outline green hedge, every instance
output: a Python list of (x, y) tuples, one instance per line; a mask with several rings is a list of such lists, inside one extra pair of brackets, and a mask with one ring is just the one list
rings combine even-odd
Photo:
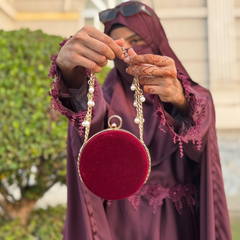
[(111, 69), (112, 68), (110, 68), (106, 66), (104, 67), (103, 67), (101, 72), (99, 73), (94, 74), (96, 75), (96, 77), (101, 85), (103, 85), (104, 81), (106, 78)]
[[(50, 97), (48, 93), (51, 81), (52, 81), (48, 76), (49, 69), (51, 65), (50, 54), (59, 52), (59, 47), (58, 43), (63, 40), (61, 37), (51, 36), (38, 31), (32, 32), (27, 29), (9, 32), (0, 31), (0, 89), (1, 103), (0, 114), (1, 118), (0, 125), (0, 191), (7, 191), (6, 186), (15, 183), (21, 189), (21, 197), (31, 200), (37, 199), (44, 194), (48, 186), (57, 181), (65, 181), (67, 122), (65, 118), (59, 115), (50, 108)], [(34, 186), (29, 184), (30, 175), (35, 178), (35, 182)]]

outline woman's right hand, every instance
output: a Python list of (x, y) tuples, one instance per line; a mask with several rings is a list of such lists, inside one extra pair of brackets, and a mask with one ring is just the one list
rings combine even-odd
[(123, 39), (115, 40), (93, 27), (85, 26), (79, 31), (70, 39), (69, 39), (61, 49), (58, 55), (56, 62), (60, 70), (63, 80), (68, 87), (73, 88), (79, 88), (82, 84), (85, 78), (85, 72), (84, 68), (89, 68), (92, 72), (96, 73), (101, 71), (102, 67), (106, 65), (108, 60), (113, 60), (117, 55), (120, 59), (124, 59), (124, 55), (120, 47), (123, 45), (124, 41)]

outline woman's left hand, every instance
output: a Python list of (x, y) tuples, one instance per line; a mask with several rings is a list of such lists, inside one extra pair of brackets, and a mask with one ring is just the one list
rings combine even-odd
[(134, 76), (140, 76), (139, 78), (140, 82), (143, 86), (143, 91), (150, 94), (158, 94), (162, 102), (167, 102), (171, 103), (178, 108), (183, 115), (188, 115), (188, 103), (184, 95), (183, 87), (180, 82), (177, 78), (177, 72), (174, 60), (168, 57), (151, 54), (140, 55), (136, 55), (132, 48), (128, 50), (129, 57), (124, 59), (124, 61), (132, 65), (127, 68), (126, 72)]

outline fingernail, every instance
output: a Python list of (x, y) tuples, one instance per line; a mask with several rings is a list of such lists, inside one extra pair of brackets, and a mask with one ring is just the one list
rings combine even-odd
[(129, 48), (128, 52), (129, 51), (130, 52), (131, 50), (134, 54), (135, 52), (133, 48)]
[(124, 59), (124, 62), (129, 63), (130, 62), (130, 58), (128, 57)]
[(128, 51), (129, 54), (132, 49), (133, 52), (133, 49), (131, 48), (129, 48)]

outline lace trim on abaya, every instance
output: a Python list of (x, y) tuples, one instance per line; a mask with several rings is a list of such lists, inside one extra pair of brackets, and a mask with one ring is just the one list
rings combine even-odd
[[(194, 213), (194, 209), (193, 208), (196, 204), (196, 199), (194, 195), (198, 192), (198, 190), (196, 186), (192, 184), (187, 184), (183, 186), (182, 185), (178, 185), (174, 187), (168, 188), (164, 188), (162, 185), (159, 184), (155, 185), (143, 185), (136, 193), (129, 197), (128, 196), (128, 200), (136, 211), (138, 208), (141, 202), (141, 198), (143, 197), (147, 198), (149, 202), (149, 206), (151, 206), (153, 214), (157, 214), (157, 209), (158, 207), (163, 205), (163, 200), (167, 198), (171, 200), (174, 204), (176, 208), (180, 215), (182, 207), (183, 209), (182, 198), (185, 198), (187, 203), (190, 207), (192, 212)], [(109, 206), (111, 205), (111, 201), (107, 201), (107, 205)]]
[(158, 95), (149, 95), (154, 103), (156, 109), (156, 113), (158, 117), (160, 122), (159, 129), (165, 132), (164, 127), (169, 131), (175, 144), (178, 141), (180, 150), (180, 156), (183, 157), (183, 142), (188, 143), (188, 140), (191, 139), (193, 143), (197, 145), (197, 149), (200, 150), (202, 143), (201, 138), (202, 134), (201, 123), (205, 116), (205, 109), (206, 99), (203, 99), (197, 96), (193, 89), (190, 87), (191, 83), (183, 74), (179, 73), (177, 76), (181, 83), (184, 89), (186, 99), (188, 100), (189, 107), (190, 109), (189, 118), (182, 118), (182, 122), (180, 130), (177, 132), (174, 131), (174, 127), (172, 125), (168, 120), (165, 113), (163, 104), (160, 99)]

